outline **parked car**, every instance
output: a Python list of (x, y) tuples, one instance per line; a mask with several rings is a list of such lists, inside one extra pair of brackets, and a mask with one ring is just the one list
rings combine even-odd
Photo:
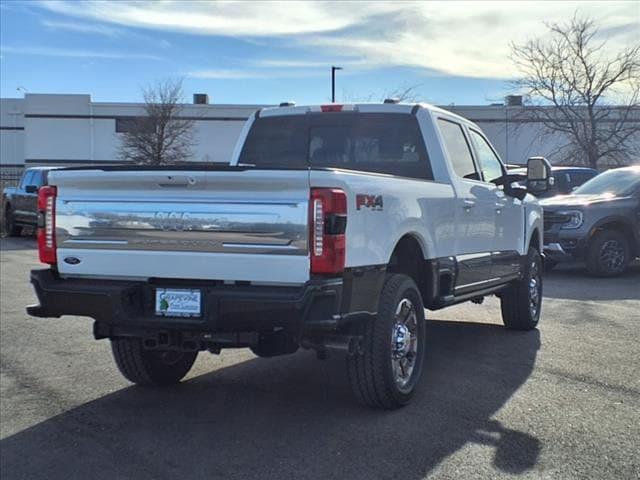
[(8, 236), (19, 236), (24, 226), (37, 227), (37, 204), (38, 190), (43, 186), (47, 184), (48, 172), (58, 167), (32, 167), (25, 170), (17, 187), (8, 187), (3, 190), (4, 220), (4, 229)]
[(549, 198), (541, 201), (544, 211), (544, 250), (547, 257), (544, 265), (549, 269), (559, 262), (569, 259), (576, 259), (584, 261), (590, 273), (599, 276), (613, 276), (623, 273), (631, 261), (640, 255), (640, 166), (634, 166), (609, 170), (604, 172), (585, 183), (571, 194)]
[[(570, 194), (573, 190), (592, 178), (598, 175), (598, 171), (592, 168), (580, 167), (556, 166), (552, 166), (551, 175), (553, 179), (547, 189), (541, 191), (537, 194), (538, 198), (546, 198), (558, 195), (563, 195)], [(510, 175), (519, 175), (522, 183), (526, 182), (527, 169), (522, 167), (508, 169)]]
[[(110, 338), (115, 362), (124, 376), (135, 384), (152, 385), (177, 383), (191, 368), (199, 351), (249, 347), (260, 357), (291, 354), (301, 347), (315, 350), (320, 359), (336, 349), (347, 353), (347, 367), (355, 395), (368, 406), (389, 409), (409, 403), (423, 370), (426, 349), (424, 307), (433, 310), (494, 294), (500, 296), (502, 319), (507, 329), (530, 330), (538, 324), (542, 303), (542, 211), (534, 197), (505, 181), (506, 169), (479, 126), (437, 107), (386, 103), (261, 109), (246, 122), (230, 166), (131, 167), (127, 166), (73, 168), (50, 173), (50, 186), (40, 190), (39, 202), (43, 223), (38, 233), (40, 259), (52, 267), (30, 272), (40, 304), (27, 307), (27, 313), (39, 317), (75, 315), (93, 317), (95, 339)], [(529, 160), (531, 179), (546, 182), (551, 165), (542, 157)]]

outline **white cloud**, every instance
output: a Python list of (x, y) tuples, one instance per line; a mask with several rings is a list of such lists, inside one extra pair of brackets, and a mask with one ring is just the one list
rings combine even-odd
[(123, 34), (123, 30), (119, 28), (113, 27), (107, 25), (81, 22), (69, 22), (49, 20), (43, 20), (42, 24), (46, 27), (52, 30), (64, 30), (81, 33), (93, 33), (113, 37), (118, 37)]
[(256, 69), (204, 69), (202, 70), (196, 70), (188, 72), (186, 76), (194, 78), (207, 79), (254, 79), (259, 78), (263, 79), (272, 78), (304, 78), (322, 76), (326, 76), (326, 72), (317, 70), (278, 70)]
[(358, 61), (346, 60), (334, 61), (336, 60), (297, 60), (275, 59), (262, 59), (260, 60), (250, 61), (251, 65), (258, 67), (271, 68), (321, 68), (325, 69), (333, 64), (345, 67), (346, 66), (363, 66), (368, 63), (364, 60)]
[[(334, 31), (354, 25), (362, 19), (363, 14), (355, 9), (345, 9), (338, 3), (329, 3), (302, 1), (257, 2), (237, 1), (216, 2), (212, 1), (182, 1), (168, 0), (161, 2), (149, 2), (129, 1), (107, 2), (90, 0), (83, 2), (80, 9), (80, 2), (65, 0), (48, 0), (41, 2), (41, 6), (58, 13), (104, 21), (135, 27), (160, 29), (193, 34), (234, 36), (238, 35), (255, 36), (272, 36)], [(384, 12), (391, 9), (383, 3), (377, 4), (375, 2), (366, 8), (371, 14)]]
[(564, 22), (577, 10), (596, 19), (608, 37), (607, 49), (614, 51), (638, 41), (640, 26), (640, 5), (636, 2), (464, 2), (304, 2), (190, 1), (137, 2), (131, 1), (108, 2), (89, 1), (79, 5), (77, 1), (59, 0), (41, 3), (44, 8), (65, 15), (124, 26), (202, 35), (211, 35), (258, 39), (269, 39), (277, 45), (297, 48), (312, 58), (308, 60), (264, 60), (264, 68), (307, 68), (319, 63), (314, 58), (358, 58), (357, 67), (392, 66), (406, 66), (432, 69), (449, 75), (479, 77), (512, 78), (516, 73), (509, 59), (510, 41), (521, 42), (540, 35), (545, 29), (543, 22)]
[(3, 53), (26, 55), (47, 56), (79, 58), (126, 59), (155, 60), (162, 60), (162, 58), (154, 55), (140, 54), (124, 52), (104, 51), (96, 51), (80, 49), (62, 48), (34, 46), (17, 47), (13, 46), (2, 46), (0, 49)]

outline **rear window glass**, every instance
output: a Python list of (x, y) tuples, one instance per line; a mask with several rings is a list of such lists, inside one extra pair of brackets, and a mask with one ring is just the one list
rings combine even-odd
[(326, 113), (294, 116), (264, 117), (256, 120), (245, 142), (239, 162), (260, 167), (321, 167), (349, 169), (425, 179), (433, 179), (425, 146), (415, 116), (407, 114), (395, 114)]
[(465, 136), (461, 125), (444, 119), (438, 119), (438, 123), (448, 154), (449, 159), (457, 175), (466, 179), (479, 180), (480, 178), (477, 171), (472, 157), (470, 148)]

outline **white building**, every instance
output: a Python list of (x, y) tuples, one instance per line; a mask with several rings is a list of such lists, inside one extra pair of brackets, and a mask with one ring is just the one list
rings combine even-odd
[[(6, 98), (0, 100), (0, 167), (55, 164), (62, 165), (120, 163), (117, 153), (120, 133), (127, 125), (126, 120), (144, 115), (143, 103), (114, 103), (92, 102), (90, 95), (26, 94), (22, 99)], [(491, 105), (487, 106), (450, 106), (446, 108), (477, 123), (485, 132), (507, 163), (524, 163), (529, 156), (541, 155), (553, 158), (553, 154), (563, 139), (541, 138), (542, 124), (522, 118), (522, 106)], [(237, 138), (245, 120), (262, 105), (185, 104), (181, 115), (194, 119), (196, 146), (192, 160), (207, 162), (228, 162)]]
[[(1, 99), (0, 110), (0, 165), (22, 165), (119, 163), (118, 156), (119, 132), (127, 126), (126, 119), (144, 115), (143, 105), (134, 103), (112, 103), (92, 102), (90, 95), (26, 94), (24, 99)], [(230, 157), (236, 140), (245, 121), (260, 105), (204, 105), (186, 104), (181, 114), (194, 119), (194, 132), (197, 143), (192, 160), (208, 162), (226, 162)]]

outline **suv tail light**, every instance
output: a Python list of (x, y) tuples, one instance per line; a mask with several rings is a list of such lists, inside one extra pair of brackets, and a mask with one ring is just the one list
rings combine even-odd
[(37, 237), (39, 258), (42, 263), (53, 264), (57, 264), (56, 251), (55, 224), (55, 208), (57, 188), (53, 186), (42, 186), (38, 192), (38, 224)]
[(330, 188), (311, 188), (310, 223), (311, 227), (310, 238), (311, 274), (336, 274), (344, 271), (345, 263), (345, 236), (347, 217), (347, 200), (343, 190)]

